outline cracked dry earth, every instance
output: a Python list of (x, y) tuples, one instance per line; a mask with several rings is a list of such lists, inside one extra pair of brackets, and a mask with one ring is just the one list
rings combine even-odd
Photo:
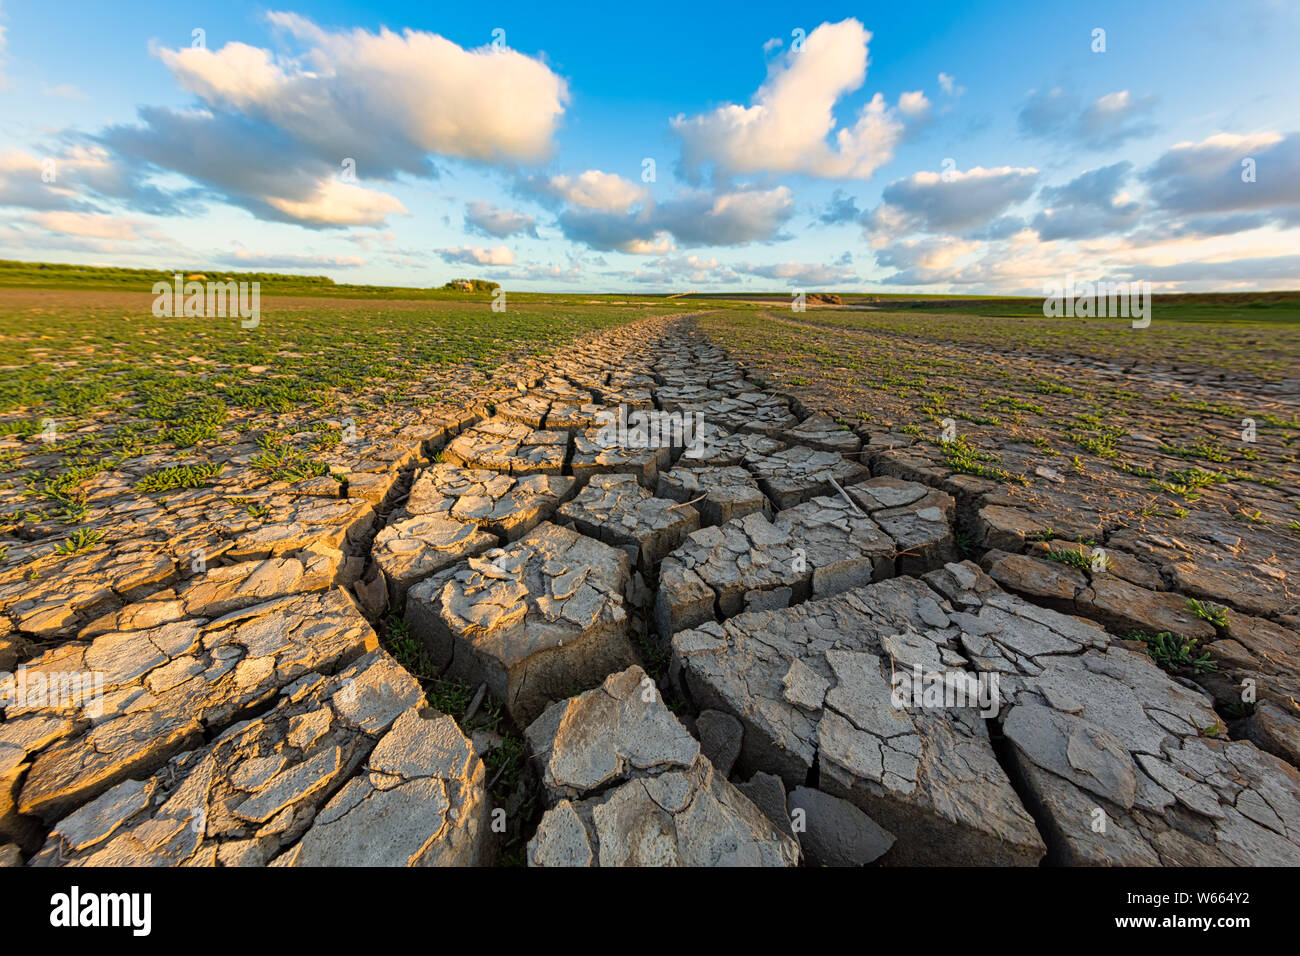
[[(0, 727), (0, 860), (31, 865), (488, 865), (501, 860), (503, 807), (496, 807), (485, 760), (504, 738), (464, 731), (465, 714), (438, 713), (419, 681), (382, 648), (375, 626), (384, 611), (399, 616), (438, 676), (478, 690), (470, 712), (489, 696), (523, 740), (536, 810), (525, 826), (523, 854), (530, 866), (959, 864), (1300, 865), (1300, 779), (1295, 705), (1300, 643), (1283, 589), (1249, 589), (1231, 640), (1240, 661), (1198, 683), (1163, 671), (1120, 626), (1152, 615), (1185, 629), (1214, 628), (1184, 612), (1198, 574), (1134, 531), (1130, 550), (1113, 534), (1108, 569), (1091, 573), (1043, 561), (1006, 504), (973, 501), (963, 478), (905, 463), (890, 443), (771, 390), (700, 333), (691, 317), (646, 320), (581, 340), (549, 360), (522, 364), (499, 392), (367, 427), (344, 454), (349, 478), (251, 484), (236, 471), (214, 486), (158, 497), (106, 476), (91, 500), (113, 513), (112, 536), (84, 555), (52, 559), (39, 576), (0, 577), (0, 667), (50, 679), (88, 671), (103, 678), (96, 707), (10, 706)], [(999, 695), (989, 708), (891, 700), (891, 675), (915, 669), (959, 680), (996, 675)], [(612, 442), (602, 427), (619, 409), (700, 415), (698, 440)], [(1257, 678), (1261, 698), (1246, 732), (1226, 732), (1214, 681)], [(984, 528), (980, 555), (959, 552), (958, 529)], [(227, 499), (237, 492), (266, 509), (259, 522)]]

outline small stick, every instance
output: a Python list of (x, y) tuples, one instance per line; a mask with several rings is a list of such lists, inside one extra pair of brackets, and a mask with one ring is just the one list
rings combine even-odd
[(707, 492), (698, 497), (687, 502), (684, 502), (672, 505), (668, 510), (673, 510), (691, 505), (707, 497)]
[(852, 499), (847, 494), (834, 478), (828, 475), (828, 479), (833, 486), (850, 506), (858, 516), (865, 517), (867, 516)]

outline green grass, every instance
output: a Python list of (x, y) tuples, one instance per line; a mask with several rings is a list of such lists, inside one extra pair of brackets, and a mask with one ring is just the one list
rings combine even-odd
[(320, 476), (330, 473), (327, 463), (312, 460), (300, 453), (282, 448), (264, 451), (250, 460), (250, 467), (279, 481), (294, 482), (307, 478)]
[(136, 483), (137, 490), (144, 492), (153, 492), (204, 487), (223, 470), (223, 465), (212, 463), (201, 463), (191, 465), (175, 466), (162, 469), (147, 474)]
[(957, 472), (979, 476), (1006, 483), (1027, 484), (1027, 479), (1022, 475), (1016, 475), (1002, 468), (991, 466), (985, 462), (998, 462), (998, 457), (992, 453), (979, 451), (968, 444), (962, 436), (940, 445), (942, 452), (947, 465)]
[(1146, 645), (1147, 652), (1162, 669), (1176, 673), (1182, 670), (1189, 669), (1198, 674), (1217, 670), (1217, 665), (1212, 659), (1210, 653), (1199, 648), (1196, 640), (1179, 636), (1169, 632), (1161, 632), (1154, 634), (1139, 630), (1125, 635), (1128, 639), (1140, 641)]
[[(1092, 571), (1093, 560), (1091, 554), (1081, 549), (1050, 549), (1045, 556), (1050, 560), (1065, 564), (1086, 572)], [(1103, 558), (1101, 562), (1103, 570), (1109, 567), (1109, 558)]]
[(92, 549), (104, 537), (103, 532), (82, 528), (75, 531), (66, 538), (56, 549), (56, 553), (63, 555), (73, 555), (83, 553)]

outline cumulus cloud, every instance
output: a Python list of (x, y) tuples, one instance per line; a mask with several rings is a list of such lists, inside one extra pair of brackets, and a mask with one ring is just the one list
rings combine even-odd
[(743, 187), (720, 193), (687, 189), (658, 204), (647, 193), (625, 208), (625, 202), (593, 196), (559, 213), (557, 222), (566, 237), (597, 250), (659, 255), (678, 246), (729, 246), (776, 239), (782, 227), (797, 211), (790, 188), (781, 186), (770, 189)]
[(68, 235), (88, 238), (132, 241), (139, 238), (139, 223), (118, 216), (96, 213), (84, 213), (65, 211), (53, 211), (29, 214), (28, 221), (48, 231)]
[[(1174, 145), (1141, 174), (1150, 196), (1163, 211), (1176, 215), (1207, 214), (1234, 214), (1252, 211), (1262, 212), (1267, 218), (1285, 219), (1293, 223), (1300, 221), (1300, 133), (1265, 132), (1251, 135), (1217, 134), (1197, 143), (1185, 142)], [(1253, 161), (1254, 182), (1242, 178), (1251, 164), (1242, 165), (1247, 160)], [(1225, 219), (1206, 218), (1200, 221), (1209, 229), (1214, 222), (1225, 223)], [(1239, 224), (1251, 221), (1237, 218)]]
[(514, 264), (515, 257), (512, 251), (506, 246), (497, 246), (492, 248), (472, 247), (449, 248), (437, 250), (437, 254), (445, 261), (451, 263), (463, 263), (493, 266), (510, 266)]
[(432, 155), (489, 163), (535, 162), (548, 157), (569, 96), (566, 82), (540, 60), (508, 49), (465, 49), (436, 34), (420, 31), (326, 30), (295, 14), (272, 12), (267, 18), (296, 45), (294, 55), (277, 56), (268, 50), (233, 41), (219, 48), (156, 49), (155, 54), (203, 105), (196, 109), (141, 108), (137, 123), (108, 126), (95, 141), (118, 155), (140, 175), (174, 171), (194, 181), (206, 197), (223, 199), (261, 218), (315, 227), (383, 224), (390, 215), (405, 212), (400, 202), (375, 187), (403, 175), (436, 176)]
[(856, 199), (842, 190), (835, 189), (825, 208), (818, 215), (818, 221), (825, 225), (832, 225), (859, 222), (864, 213), (857, 206)]
[(795, 207), (791, 190), (783, 185), (772, 189), (746, 189), (721, 194), (685, 193), (659, 205), (653, 218), (658, 226), (668, 231), (683, 245), (736, 245), (773, 239), (783, 224), (795, 213)]
[(1063, 186), (1043, 188), (1038, 195), (1045, 207), (1034, 217), (1032, 224), (1042, 240), (1079, 239), (1123, 232), (1135, 226), (1141, 212), (1141, 205), (1122, 190), (1134, 165), (1126, 160), (1114, 164), (1085, 172)]
[[(750, 106), (729, 104), (690, 118), (680, 113), (671, 123), (682, 142), (682, 168), (689, 178), (697, 178), (701, 167), (711, 163), (722, 177), (758, 172), (797, 173), (826, 178), (866, 178), (892, 158), (904, 126), (878, 93), (861, 109), (853, 125), (838, 128), (833, 110), (839, 100), (861, 87), (865, 79), (871, 35), (856, 19), (847, 19), (838, 23), (823, 23), (806, 37), (802, 50), (788, 50), (772, 64), (766, 82), (755, 92)], [(911, 98), (909, 105), (915, 109), (919, 102)], [(827, 140), (833, 132), (834, 146)]]
[(1004, 167), (993, 168), (973, 167), (967, 171), (953, 170), (943, 173), (920, 171), (909, 177), (891, 182), (882, 192), (882, 203), (868, 214), (864, 222), (868, 234), (878, 241), (915, 232), (947, 233), (971, 230), (984, 226), (1015, 204), (1029, 198), (1036, 186), (1039, 173), (1035, 168)]
[(385, 223), (389, 214), (407, 212), (400, 200), (383, 192), (333, 180), (326, 180), (316, 185), (312, 194), (302, 199), (268, 196), (265, 202), (297, 223), (324, 226), (351, 226), (358, 225), (373, 226)]
[(804, 263), (792, 261), (762, 265), (741, 265), (737, 267), (738, 271), (763, 278), (782, 281), (793, 288), (836, 285), (857, 281), (857, 277), (852, 268), (839, 264)]
[(1092, 149), (1110, 149), (1132, 138), (1149, 134), (1154, 128), (1147, 117), (1155, 104), (1155, 96), (1136, 97), (1126, 90), (1105, 94), (1081, 108), (1077, 97), (1059, 87), (1044, 91), (1031, 90), (1017, 117), (1018, 126), (1024, 134), (1041, 138), (1058, 138)]
[(1044, 91), (1031, 90), (1017, 117), (1017, 121), (1021, 131), (1029, 135), (1044, 137), (1058, 134), (1066, 125), (1068, 120), (1076, 113), (1078, 106), (1077, 98), (1067, 93), (1060, 86)]
[(467, 231), (497, 238), (503, 238), (517, 234), (522, 234), (537, 238), (536, 223), (534, 217), (510, 210), (502, 209), (489, 202), (476, 200), (467, 203), (464, 222)]
[(1085, 144), (1096, 149), (1112, 148), (1131, 138), (1147, 135), (1154, 130), (1147, 117), (1155, 103), (1155, 96), (1135, 97), (1125, 90), (1103, 95), (1089, 105), (1080, 116), (1076, 128), (1079, 139)]
[(922, 90), (901, 93), (899, 98), (898, 111), (911, 118), (920, 118), (926, 116), (932, 106)]
[(1134, 269), (1129, 277), (1156, 282), (1221, 282), (1275, 284), (1280, 281), (1291, 287), (1300, 272), (1300, 255), (1292, 254), (1272, 257), (1246, 257), (1229, 260), (1184, 262), (1160, 266), (1144, 266)]
[(741, 277), (731, 266), (723, 264), (716, 258), (707, 258), (696, 255), (664, 256), (652, 261), (648, 266), (629, 271), (610, 273), (628, 281), (660, 288), (680, 290), (739, 281)]
[(593, 169), (574, 176), (566, 174), (545, 177), (534, 177), (521, 181), (518, 188), (521, 192), (552, 200), (574, 207), (608, 213), (624, 213), (636, 206), (646, 203), (650, 197), (647, 189), (616, 174)]
[(553, 136), (568, 99), (567, 83), (541, 61), (509, 49), (465, 49), (437, 34), (407, 29), (399, 34), (382, 27), (377, 34), (361, 29), (331, 32), (294, 13), (270, 12), (269, 21), (308, 47), (298, 58), (276, 58), (267, 50), (230, 42), (217, 51), (205, 48), (160, 49), (157, 54), (182, 85), (213, 108), (232, 110), (261, 120), (330, 157), (356, 156), (358, 162), (386, 172), (385, 163), (415, 174), (425, 169), (425, 153), (489, 162), (544, 160), (550, 153)]
[(937, 77), (938, 82), (941, 90), (945, 95), (950, 96), (959, 97), (966, 92), (965, 87), (957, 85), (953, 76), (945, 72), (940, 72)]
[(73, 144), (52, 155), (39, 157), (17, 149), (0, 150), (0, 206), (16, 206), (31, 209), (61, 209), (86, 212), (103, 211), (100, 201), (110, 199), (127, 201), (134, 211), (149, 214), (169, 214), (181, 211), (192, 192), (165, 193), (144, 181), (140, 173), (115, 160), (104, 147)]

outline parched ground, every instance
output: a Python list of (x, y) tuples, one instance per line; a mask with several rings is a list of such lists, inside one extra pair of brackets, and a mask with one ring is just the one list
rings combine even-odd
[[(1030, 316), (932, 314), (519, 297), (500, 315), (481, 302), (269, 300), (253, 332), (230, 320), (154, 319), (143, 295), (28, 291), (1, 293), (0, 670), (9, 674), (0, 739), (0, 860), (25, 865), (491, 865), (1101, 864), (1232, 865), (1300, 863), (1300, 475), (1299, 325), (1267, 321), (1064, 324)], [(977, 701), (896, 697), (899, 674), (996, 692)], [(639, 412), (701, 425), (692, 435), (646, 425)]]

